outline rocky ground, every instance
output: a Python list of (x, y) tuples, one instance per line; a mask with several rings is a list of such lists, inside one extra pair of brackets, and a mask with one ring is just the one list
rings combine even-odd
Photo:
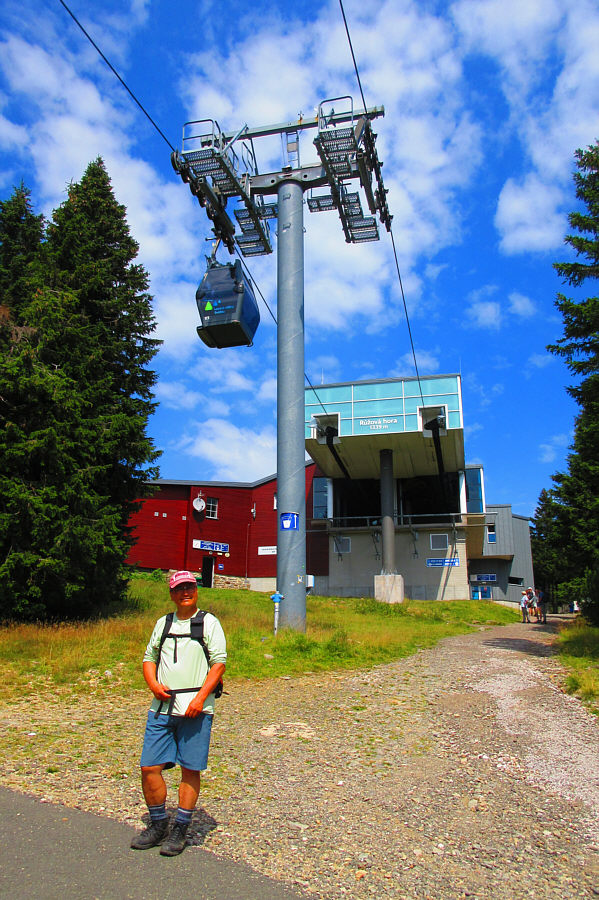
[[(563, 674), (551, 648), (558, 617), (552, 617), (548, 626), (518, 624), (448, 639), (407, 659), (367, 671), (249, 683), (228, 682), (213, 730), (210, 764), (190, 840), (216, 854), (243, 861), (315, 898), (472, 898), (506, 900), (531, 897), (564, 900), (599, 896), (599, 721), (560, 689)], [(118, 673), (94, 673), (95, 692), (83, 700), (72, 690), (0, 707), (0, 734), (4, 749), (1, 782), (4, 786), (140, 826), (144, 811), (138, 780), (138, 754), (148, 700), (143, 690), (123, 699), (118, 689)]]

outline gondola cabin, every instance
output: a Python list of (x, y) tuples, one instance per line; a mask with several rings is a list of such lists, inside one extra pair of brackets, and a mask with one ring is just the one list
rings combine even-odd
[(208, 268), (195, 294), (202, 325), (197, 327), (197, 334), (208, 347), (221, 348), (252, 345), (254, 335), (260, 320), (260, 315), (253, 291), (249, 282), (243, 273), (240, 260), (222, 265), (211, 259), (208, 264)]

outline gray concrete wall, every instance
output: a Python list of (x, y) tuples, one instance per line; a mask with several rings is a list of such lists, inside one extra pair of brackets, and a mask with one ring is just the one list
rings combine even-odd
[[(467, 564), (464, 532), (458, 530), (457, 545), (453, 541), (452, 531), (437, 526), (430, 531), (418, 530), (418, 539), (414, 540), (410, 533), (403, 532), (395, 534), (395, 553), (398, 573), (404, 577), (406, 598), (431, 600), (466, 599), (469, 595), (467, 579)], [(329, 578), (317, 577), (313, 593), (331, 596), (374, 596), (374, 576), (381, 573), (381, 559), (377, 557), (377, 550), (370, 532), (353, 532), (342, 536), (351, 538), (351, 553), (338, 554), (332, 535), (330, 547)], [(448, 533), (449, 545), (446, 551), (430, 550), (430, 532), (437, 534)], [(456, 556), (459, 560), (459, 566), (427, 567), (427, 559), (451, 558)]]

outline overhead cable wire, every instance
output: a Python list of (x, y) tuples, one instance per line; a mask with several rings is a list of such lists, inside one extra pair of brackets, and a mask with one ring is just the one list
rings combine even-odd
[[(391, 226), (389, 232), (391, 236), (392, 246), (398, 278), (404, 309), (416, 375), (423, 407), (425, 405), (415, 351), (407, 306), (399, 265), (392, 228)], [(358, 67), (343, 4), (343, 0), (339, 0), (340, 7), (353, 62), (357, 81), (360, 92), (364, 110), (368, 109), (367, 108), (365, 97), (363, 90)]]
[[(245, 271), (253, 285), (258, 292), (263, 302), (276, 325), (277, 323), (277, 318), (270, 307), (258, 285), (242, 256), (239, 256), (240, 261)], [(325, 414), (329, 414), (317, 392), (310, 380), (306, 372), (304, 372), (304, 377), (321, 406)]]
[[(166, 143), (174, 153), (175, 149), (164, 133), (130, 89), (123, 79), (69, 7), (63, 0), (59, 0), (60, 3), (101, 57), (134, 101)], [(262, 300), (276, 325), (277, 319), (249, 269), (241, 255), (240, 260), (247, 274)], [(306, 373), (304, 373), (306, 380), (317, 398), (325, 413), (328, 413), (310, 381)]]
[(342, 0), (339, 0), (342, 15), (344, 23), (349, 46), (351, 53), (357, 80), (362, 100), (364, 110), (367, 109), (365, 98), (360, 78), (357, 64), (354, 52), (350, 34)]
[(420, 378), (411, 328), (407, 306), (399, 265), (392, 227), (390, 233), (393, 251), (397, 273), (404, 309), (413, 359), (415, 369), (419, 387), (423, 408), (425, 405)]
[(163, 132), (141, 103), (133, 93), (125, 82), (81, 23), (63, 0), (59, 0), (60, 3), (89, 41), (137, 105), (173, 152), (175, 149)]

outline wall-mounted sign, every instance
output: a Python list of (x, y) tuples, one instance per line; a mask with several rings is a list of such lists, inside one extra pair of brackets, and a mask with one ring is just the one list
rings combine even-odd
[(258, 546), (258, 555), (277, 555), (277, 546)]
[(475, 576), (477, 582), (497, 582), (497, 574), (479, 574)]
[(200, 540), (194, 539), (192, 544), (194, 549), (205, 550), (213, 552), (225, 553), (229, 552), (229, 543), (221, 543), (213, 541)]
[(299, 514), (294, 512), (290, 513), (280, 513), (280, 531), (299, 530)]
[(398, 419), (399, 418), (391, 416), (392, 417), (382, 417), (362, 419), (359, 420), (359, 424), (360, 428), (372, 431), (386, 431), (388, 430), (397, 431)]
[(443, 567), (460, 566), (459, 557), (453, 557), (451, 558), (427, 558), (426, 563), (427, 567)]
[(222, 563), (218, 563), (217, 568), (220, 571), (224, 571), (224, 564)]

